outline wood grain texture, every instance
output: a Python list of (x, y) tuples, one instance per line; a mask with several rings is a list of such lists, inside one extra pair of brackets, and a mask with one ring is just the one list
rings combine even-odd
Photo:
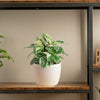
[(94, 64), (93, 63), (93, 67), (98, 68), (100, 68), (100, 65)]
[(0, 83), (0, 90), (89, 90), (89, 86), (85, 83), (59, 83), (58, 85), (54, 86), (43, 86), (37, 85), (34, 83)]
[(63, 3), (68, 2), (68, 3), (72, 2), (75, 3), (73, 2), (78, 3), (85, 2), (89, 3), (93, 3), (100, 2), (100, 0), (0, 0), (0, 2), (5, 3), (22, 3), (20, 2), (24, 3), (27, 2), (25, 3), (30, 2), (31, 4), (31, 2), (35, 3), (36, 2), (42, 2), (40, 3), (44, 2), (46, 3), (49, 2), (47, 3), (52, 2), (62, 2)]

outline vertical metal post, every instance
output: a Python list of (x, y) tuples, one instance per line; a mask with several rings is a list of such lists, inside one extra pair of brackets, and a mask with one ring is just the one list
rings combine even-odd
[(87, 100), (93, 100), (93, 6), (90, 5), (88, 9), (87, 10), (87, 81), (89, 85), (90, 89), (89, 91)]

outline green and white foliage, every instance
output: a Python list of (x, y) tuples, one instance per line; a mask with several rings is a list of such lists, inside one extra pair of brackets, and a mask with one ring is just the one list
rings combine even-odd
[(29, 56), (34, 54), (34, 56), (30, 63), (30, 65), (36, 64), (40, 64), (44, 69), (46, 66), (54, 65), (52, 64), (57, 64), (61, 62), (61, 59), (63, 59), (63, 55), (67, 55), (64, 51), (62, 47), (58, 45), (64, 43), (64, 41), (56, 40), (58, 41), (53, 41), (49, 35), (44, 33), (42, 33), (42, 39), (38, 38), (37, 38), (35, 42), (28, 47), (28, 48), (32, 48), (33, 50), (28, 56), (29, 58)]
[[(14, 62), (13, 58), (10, 56), (9, 55), (6, 50), (4, 50), (0, 48), (0, 59), (2, 58), (3, 60), (3, 58), (7, 58), (9, 61), (10, 59)], [(0, 67), (4, 66), (3, 65), (3, 64), (2, 60), (0, 60)], [(0, 38), (4, 38), (4, 36), (0, 35)], [(1, 45), (1, 40), (0, 43)]]

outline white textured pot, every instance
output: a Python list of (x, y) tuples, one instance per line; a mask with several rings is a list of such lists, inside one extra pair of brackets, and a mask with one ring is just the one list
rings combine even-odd
[(33, 72), (35, 73), (33, 73), (36, 84), (41, 85), (48, 86), (57, 85), (59, 81), (61, 72), (61, 63), (53, 65), (50, 66), (47, 66), (47, 67), (43, 69), (39, 64), (34, 64), (33, 67)]

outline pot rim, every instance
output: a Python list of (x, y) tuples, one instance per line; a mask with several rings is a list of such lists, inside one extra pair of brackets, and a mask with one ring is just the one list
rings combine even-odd
[[(60, 63), (51, 65), (52, 66), (45, 66), (48, 67), (53, 67), (59, 65), (61, 65), (61, 61)], [(40, 64), (32, 64), (34, 65), (41, 66)]]

